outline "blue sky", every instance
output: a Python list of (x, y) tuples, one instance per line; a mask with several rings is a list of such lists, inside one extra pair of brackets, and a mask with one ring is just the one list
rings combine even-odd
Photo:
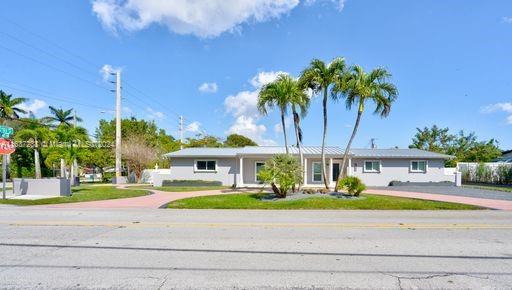
[[(224, 137), (227, 133), (235, 132), (250, 136), (262, 144), (282, 144), (278, 115), (275, 111), (264, 117), (257, 114), (253, 105), (260, 85), (273, 79), (279, 71), (297, 76), (314, 57), (327, 61), (338, 56), (344, 57), (349, 64), (360, 64), (367, 70), (380, 66), (389, 69), (400, 93), (388, 119), (381, 119), (367, 111), (354, 145), (358, 147), (369, 147), (370, 138), (376, 138), (378, 147), (407, 147), (416, 128), (436, 124), (453, 130), (475, 131), (481, 139), (497, 138), (504, 150), (512, 148), (512, 75), (512, 1), (422, 1), (308, 0), (201, 1), (127, 0), (69, 1), (65, 0), (43, 1), (3, 0), (0, 13), (0, 88), (15, 95), (31, 98), (27, 105), (38, 117), (48, 114), (47, 105), (65, 108), (75, 108), (84, 121), (84, 126), (93, 132), (99, 118), (113, 118), (114, 95), (107, 90), (113, 86), (102, 79), (101, 68), (106, 65), (122, 70), (124, 100), (123, 116), (154, 119), (157, 124), (176, 136), (179, 115), (184, 115), (188, 130), (185, 136), (193, 136), (199, 132)], [(330, 102), (328, 144), (344, 146), (355, 118), (355, 111), (346, 111), (343, 104)], [(319, 145), (321, 140), (321, 99), (314, 98), (308, 115), (303, 122), (306, 145)]]

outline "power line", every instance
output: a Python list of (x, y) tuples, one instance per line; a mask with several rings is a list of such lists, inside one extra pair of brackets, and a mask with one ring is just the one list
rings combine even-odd
[(100, 66), (87, 59), (63, 47), (57, 43), (37, 33), (36, 33), (29, 29), (21, 25), (10, 19), (5, 17), (1, 17), (0, 19), (10, 23), (16, 26), (20, 29), (44, 41), (45, 41), (58, 48), (70, 55), (81, 60), (85, 63), (89, 64), (90, 65), (96, 69), (96, 68)]
[(21, 53), (18, 52), (0, 44), (0, 48), (22, 57), (26, 58), (42, 65), (62, 73), (73, 77), (86, 83), (92, 84), (93, 85), (103, 90), (109, 90), (105, 87), (101, 86), (94, 82), (83, 78), (74, 74), (73, 74), (61, 69), (54, 66), (41, 61), (25, 54)]
[[(44, 98), (51, 99), (67, 103), (75, 104), (80, 106), (89, 107), (102, 110), (110, 110), (106, 108), (83, 103), (67, 99), (65, 99), (49, 96), (48, 95), (35, 92), (34, 91), (21, 88), (17, 88), (4, 83), (0, 83), (0, 85), (4, 87), (10, 88), (10, 89), (28, 93), (36, 96)], [(41, 91), (43, 90), (35, 89)]]

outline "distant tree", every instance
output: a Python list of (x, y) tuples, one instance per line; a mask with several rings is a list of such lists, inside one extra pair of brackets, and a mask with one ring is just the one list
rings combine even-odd
[(186, 141), (185, 147), (224, 147), (224, 145), (218, 137), (212, 136), (197, 135), (196, 138), (187, 138), (187, 143)]
[(461, 131), (457, 134), (450, 134), (448, 128), (440, 128), (434, 125), (430, 128), (426, 127), (422, 129), (417, 128), (417, 132), (413, 138), (412, 143), (408, 148), (416, 148), (455, 156), (455, 158), (446, 161), (445, 166), (454, 167), (459, 162), (489, 162), (501, 156), (501, 150), (498, 141), (494, 139), (484, 141), (480, 141), (474, 132), (467, 134)]
[(78, 121), (76, 122), (80, 122), (83, 120), (79, 117), (72, 114), (74, 109), (63, 110), (62, 108), (57, 109), (57, 108), (50, 106), (49, 105), (50, 113), (51, 115), (43, 118), (42, 120), (47, 123), (56, 126), (64, 125), (69, 126), (73, 125), (74, 120)]
[(304, 89), (311, 89), (316, 94), (322, 93), (323, 95), (322, 103), (323, 111), (323, 133), (321, 151), (321, 157), (322, 171), (325, 188), (328, 189), (329, 183), (327, 176), (325, 154), (325, 150), (327, 131), (327, 123), (328, 119), (327, 112), (327, 105), (329, 97), (335, 101), (338, 97), (332, 90), (334, 86), (346, 73), (346, 65), (343, 58), (335, 58), (329, 64), (317, 59), (312, 60), (310, 64), (302, 73), (299, 82)]
[(230, 134), (226, 139), (223, 144), (227, 147), (235, 147), (254, 146), (258, 146), (258, 144), (249, 138), (242, 135), (236, 134)]
[(446, 153), (450, 147), (455, 138), (454, 135), (449, 134), (449, 128), (440, 128), (434, 124), (431, 128), (425, 127), (422, 129), (416, 128), (417, 132), (413, 138), (412, 143), (409, 147), (412, 148), (416, 148), (433, 152)]
[(26, 98), (15, 98), (10, 94), (5, 93), (4, 91), (0, 90), (0, 117), (3, 124), (5, 124), (6, 120), (11, 119), (18, 119), (20, 113), (24, 114), (27, 112), (19, 107), (19, 106), (27, 100)]
[(126, 138), (122, 144), (122, 153), (125, 160), (130, 171), (134, 172), (138, 182), (140, 181), (141, 175), (143, 170), (147, 168), (150, 163), (154, 161), (157, 157), (158, 152), (155, 146), (149, 145), (146, 141), (143, 136), (137, 135), (131, 135)]
[(353, 106), (357, 106), (357, 115), (351, 136), (345, 149), (340, 171), (337, 180), (335, 190), (338, 189), (339, 183), (346, 174), (345, 167), (351, 147), (353, 141), (357, 133), (364, 110), (367, 102), (372, 102), (375, 106), (374, 114), (378, 114), (382, 119), (389, 115), (392, 105), (398, 94), (396, 87), (387, 80), (392, 75), (383, 68), (375, 69), (368, 73), (364, 72), (363, 68), (356, 65), (351, 68), (350, 73), (339, 80), (333, 91), (346, 95), (346, 108), (350, 110)]

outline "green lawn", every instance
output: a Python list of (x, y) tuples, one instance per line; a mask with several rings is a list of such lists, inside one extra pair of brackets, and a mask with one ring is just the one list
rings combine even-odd
[(161, 187), (147, 187), (148, 189), (152, 189), (164, 191), (169, 192), (179, 192), (196, 191), (217, 190), (223, 189), (227, 189), (230, 187), (222, 186), (193, 186), (189, 187), (169, 186), (165, 186)]
[(73, 194), (69, 197), (58, 197), (35, 200), (24, 200), (10, 199), (4, 200), (0, 199), (0, 204), (27, 205), (38, 205), (49, 204), (68, 203), (101, 200), (124, 198), (142, 196), (150, 193), (146, 190), (140, 189), (136, 190), (128, 189), (117, 189), (112, 186), (100, 186), (82, 185), (72, 189)]
[(329, 197), (311, 197), (306, 199), (275, 201), (263, 201), (259, 199), (260, 194), (233, 194), (231, 195), (221, 195), (198, 197), (184, 199), (171, 202), (168, 206), (169, 208), (190, 209), (293, 209), (351, 209), (374, 210), (473, 210), (482, 208), (474, 206), (461, 204), (433, 201), (386, 196), (364, 194), (360, 199), (349, 200), (345, 199), (337, 199)]
[(480, 184), (476, 185), (470, 184), (464, 184), (463, 187), (480, 189), (487, 190), (492, 190), (508, 192), (512, 192), (512, 187), (503, 186), (495, 185), (484, 185)]

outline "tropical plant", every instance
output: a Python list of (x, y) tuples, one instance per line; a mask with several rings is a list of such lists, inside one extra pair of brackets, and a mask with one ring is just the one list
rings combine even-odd
[(345, 75), (344, 79), (337, 83), (334, 89), (335, 92), (342, 93), (346, 96), (346, 107), (350, 110), (355, 104), (358, 107), (357, 116), (353, 130), (350, 138), (345, 149), (340, 171), (335, 189), (337, 189), (341, 178), (345, 176), (346, 172), (345, 167), (350, 149), (357, 132), (365, 107), (366, 101), (372, 101), (375, 105), (374, 114), (378, 114), (383, 118), (388, 116), (390, 112), (393, 103), (397, 97), (398, 93), (396, 86), (386, 80), (392, 75), (383, 68), (376, 68), (367, 74), (362, 67), (355, 65), (350, 70), (350, 74)]
[(263, 169), (259, 171), (258, 177), (265, 183), (271, 185), (273, 191), (277, 197), (284, 198), (288, 192), (294, 185), (302, 182), (302, 170), (296, 158), (288, 154), (278, 154), (266, 162)]
[(323, 93), (323, 98), (322, 102), (323, 110), (323, 133), (321, 151), (322, 161), (321, 159), (323, 177), (325, 188), (328, 189), (328, 180), (326, 172), (325, 148), (327, 129), (328, 125), (327, 106), (329, 94), (332, 100), (337, 100), (338, 96), (332, 89), (336, 83), (337, 83), (343, 78), (346, 73), (346, 66), (343, 58), (336, 58), (326, 65), (323, 61), (316, 59), (312, 60), (310, 64), (302, 73), (299, 81), (301, 86), (305, 89), (311, 89), (316, 94)]
[(74, 121), (79, 122), (83, 121), (82, 120), (81, 118), (75, 115), (73, 115), (73, 111), (74, 109), (63, 110), (62, 108), (57, 109), (57, 108), (50, 106), (49, 107), (51, 115), (43, 118), (42, 120), (45, 122), (56, 126), (63, 125), (71, 126)]
[(18, 119), (20, 113), (24, 114), (27, 112), (19, 107), (28, 99), (19, 97), (17, 98), (13, 98), (12, 94), (8, 94), (1, 90), (0, 91), (0, 117), (4, 124), (7, 119)]
[(278, 107), (280, 111), (282, 129), (284, 137), (285, 148), (287, 155), (289, 152), (285, 121), (285, 116), (287, 113), (288, 107), (291, 103), (293, 95), (299, 92), (294, 84), (294, 80), (290, 76), (282, 74), (277, 77), (276, 80), (263, 86), (259, 93), (257, 104), (257, 107), (261, 114), (267, 115), (268, 109), (272, 109), (274, 107)]
[(357, 177), (353, 176), (347, 176), (340, 180), (339, 184), (341, 188), (345, 189), (351, 195), (355, 196), (359, 196), (366, 188), (365, 184)]
[(34, 153), (35, 178), (41, 178), (41, 163), (40, 159), (41, 143), (46, 141), (51, 138), (52, 133), (46, 126), (42, 126), (39, 120), (35, 119), (29, 119), (23, 129), (17, 132), (16, 133), (15, 138), (19, 141), (24, 141), (32, 143), (27, 145), (33, 149)]
[[(303, 170), (304, 168), (304, 154), (302, 148), (303, 132), (300, 125), (301, 118), (303, 118), (307, 115), (307, 111), (309, 107), (310, 103), (310, 97), (306, 94), (304, 89), (300, 86), (298, 81), (294, 80), (293, 86), (295, 87), (296, 93), (292, 95), (291, 104), (293, 119), (295, 133), (296, 139), (296, 145), (298, 149), (300, 158), (300, 165)], [(300, 189), (300, 182), (299, 187)]]

